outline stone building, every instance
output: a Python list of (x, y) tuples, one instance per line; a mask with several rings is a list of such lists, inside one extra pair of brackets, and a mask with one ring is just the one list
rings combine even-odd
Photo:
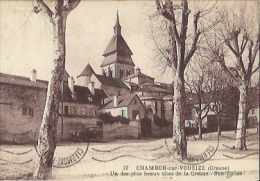
[(34, 69), (32, 73), (31, 79), (29, 78), (0, 73), (0, 123), (1, 127), (0, 134), (0, 141), (5, 142), (22, 143), (35, 141), (35, 136), (38, 129), (40, 125), (45, 103), (46, 91), (48, 82), (36, 79), (36, 72)]
[[(3, 142), (24, 143), (36, 141), (43, 114), (46, 97), (48, 81), (45, 81), (36, 79), (36, 70), (33, 70), (31, 78), (16, 76), (8, 74), (0, 73), (0, 123), (1, 127), (0, 134), (0, 141)], [(98, 120), (96, 117), (96, 109), (107, 96), (103, 89), (93, 89), (92, 91), (87, 87), (75, 85), (72, 76), (71, 79), (66, 71), (63, 76), (62, 95), (59, 109), (58, 126), (58, 139), (71, 140), (73, 132), (80, 129), (85, 126), (95, 126)]]
[(145, 111), (144, 106), (139, 98), (136, 94), (129, 94), (127, 95), (110, 97), (106, 99), (105, 100), (104, 104), (98, 108), (104, 112), (110, 113), (113, 116), (120, 116), (131, 119), (132, 120), (140, 120), (140, 118), (144, 118), (145, 116)]

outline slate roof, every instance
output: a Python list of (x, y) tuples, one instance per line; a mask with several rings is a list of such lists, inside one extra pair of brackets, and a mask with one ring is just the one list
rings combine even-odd
[(87, 65), (84, 69), (79, 76), (76, 77), (85, 76), (90, 76), (94, 73), (96, 73), (94, 71), (90, 65), (91, 64), (87, 64)]
[(171, 92), (173, 92), (173, 84), (162, 83), (160, 82), (155, 82), (163, 88)]
[(119, 53), (114, 52), (114, 53), (108, 56), (105, 56), (101, 65), (101, 67), (111, 64), (116, 62), (119, 63), (130, 65), (135, 66), (135, 65), (131, 57), (132, 56), (124, 56), (117, 54)]
[(95, 94), (92, 98), (92, 103), (98, 105), (102, 104), (101, 103), (101, 100), (107, 98), (108, 97), (103, 89), (95, 89)]
[[(128, 94), (126, 95), (118, 96), (118, 103), (116, 107), (124, 107), (128, 106), (134, 97), (138, 95), (134, 94)], [(105, 98), (105, 103), (98, 108), (100, 109), (109, 109), (114, 108), (114, 97), (110, 97), (106, 99)]]
[(141, 71), (139, 71), (135, 72), (134, 74), (132, 74), (125, 78), (124, 79), (132, 78), (137, 77), (145, 77), (153, 80), (156, 79), (152, 77), (142, 73)]
[(135, 91), (139, 92), (137, 91), (150, 92), (157, 92), (168, 93), (170, 94), (171, 92), (163, 88), (159, 85), (155, 83), (147, 82), (144, 83), (139, 86), (139, 88)]
[[(71, 102), (86, 103), (90, 103), (88, 99), (87, 94), (91, 94), (90, 93), (89, 89), (85, 87), (77, 86), (75, 84), (74, 88), (75, 94), (76, 92), (77, 99), (75, 100), (72, 98), (71, 91), (68, 86), (69, 85), (64, 85), (63, 90), (63, 101), (66, 102)], [(61, 101), (61, 98), (60, 99)]]
[[(107, 96), (104, 91), (105, 90), (99, 89), (95, 89), (95, 95), (93, 96), (88, 88), (83, 86), (74, 85), (74, 89), (76, 96), (76, 100), (73, 99), (71, 93), (72, 95), (71, 91), (68, 86), (64, 86), (64, 93), (63, 98), (64, 102), (73, 102), (89, 104), (94, 104), (98, 105), (100, 104), (102, 99), (106, 98)], [(89, 97), (92, 97), (92, 101), (89, 100)]]
[(0, 83), (15, 85), (31, 87), (33, 87), (47, 89), (48, 85), (48, 81), (40, 80), (37, 79), (36, 82), (32, 82), (28, 77), (17, 76), (3, 73), (0, 73)]
[(126, 42), (122, 36), (121, 34), (116, 34), (118, 35), (114, 35), (110, 41), (103, 54), (103, 56), (105, 56), (110, 53), (113, 52), (117, 51), (119, 52), (123, 52), (129, 55), (132, 55), (133, 54), (129, 47), (128, 46)]
[(96, 78), (101, 82), (101, 84), (109, 86), (122, 88), (129, 89), (127, 86), (121, 79), (117, 78), (110, 77), (101, 75), (95, 74)]

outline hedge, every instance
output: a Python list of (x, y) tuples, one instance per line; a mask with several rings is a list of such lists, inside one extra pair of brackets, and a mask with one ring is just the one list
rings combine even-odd
[(117, 116), (115, 117), (108, 113), (102, 113), (98, 115), (98, 117), (101, 121), (102, 119), (103, 124), (108, 124), (112, 125), (112, 124), (120, 122), (121, 123), (127, 125), (129, 125), (130, 119), (120, 116)]
[(166, 127), (170, 125), (171, 125), (172, 122), (167, 120), (164, 118), (159, 118), (159, 117), (155, 115), (154, 118), (154, 124), (160, 127)]

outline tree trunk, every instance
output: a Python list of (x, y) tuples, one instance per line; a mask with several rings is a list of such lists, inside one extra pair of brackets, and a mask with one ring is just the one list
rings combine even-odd
[(202, 120), (201, 115), (198, 115), (198, 135), (199, 139), (202, 139)]
[(218, 130), (218, 136), (221, 136), (221, 117), (222, 116), (218, 115), (217, 116)]
[(56, 148), (57, 124), (59, 100), (61, 96), (61, 87), (62, 77), (64, 69), (65, 63), (65, 39), (66, 17), (61, 13), (54, 18), (52, 23), (53, 27), (54, 59), (54, 69), (52, 72), (52, 77), (49, 83), (48, 87), (45, 107), (41, 125), (39, 132), (38, 143), (37, 147), (38, 153), (36, 161), (36, 165), (34, 171), (34, 179), (51, 179), (52, 175), (52, 170), (53, 156)]
[(246, 100), (247, 92), (246, 85), (244, 84), (239, 87), (240, 94), (239, 107), (239, 112), (237, 126), (236, 138), (235, 147), (239, 149), (240, 150), (247, 149), (246, 146), (246, 118), (245, 120), (246, 112)]
[(187, 145), (186, 138), (184, 130), (185, 119), (184, 115), (185, 103), (185, 98), (184, 81), (184, 77), (182, 74), (178, 74), (176, 73), (174, 80), (174, 107), (173, 126), (173, 139), (175, 148), (174, 148), (177, 153), (177, 157), (182, 160), (187, 158)]

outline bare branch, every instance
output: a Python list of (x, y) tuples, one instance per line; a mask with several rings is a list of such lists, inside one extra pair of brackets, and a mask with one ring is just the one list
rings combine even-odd
[[(205, 106), (204, 107), (203, 112), (205, 109), (206, 111), (204, 115), (205, 116), (200, 117), (202, 118), (202, 121), (206, 116), (207, 118), (208, 113), (210, 109), (210, 103), (209, 103)], [(206, 110), (206, 109), (207, 109), (208, 110)]]
[(191, 58), (195, 52), (197, 48), (197, 42), (200, 35), (199, 31), (198, 33), (196, 33), (193, 39), (192, 45), (190, 50), (186, 57), (185, 56), (184, 62), (186, 66), (189, 62)]
[(229, 41), (230, 40), (225, 40), (225, 43), (227, 46), (236, 57), (240, 57), (242, 55), (238, 54), (240, 53), (236, 51), (231, 45)]
[(260, 35), (257, 35), (257, 39), (255, 45), (251, 59), (251, 61), (255, 61), (256, 56), (258, 51), (259, 51), (259, 42), (260, 40), (259, 39)]
[(156, 0), (156, 6), (159, 13), (161, 15), (166, 18), (166, 19), (170, 21), (170, 24), (172, 28), (173, 32), (173, 34), (177, 42), (179, 43), (180, 41), (179, 33), (178, 33), (175, 15), (173, 9), (173, 7), (172, 2), (167, 1), (166, 3), (161, 5), (161, 4), (160, 0)]
[(156, 0), (156, 6), (159, 13), (159, 14), (163, 16), (167, 19), (171, 21), (173, 19), (173, 15), (169, 12), (167, 11), (165, 7), (167, 6), (163, 4), (161, 6), (161, 4), (160, 0)]
[(249, 62), (247, 72), (247, 77), (251, 77), (251, 75), (255, 73), (258, 69), (259, 68), (259, 64), (255, 69), (255, 70), (252, 71), (253, 67), (256, 57), (257, 53), (259, 49), (259, 35), (258, 38), (255, 44), (254, 49), (255, 50), (251, 50), (253, 49), (253, 43), (251, 40), (250, 43), (248, 50), (249, 52), (248, 56)]
[(185, 41), (186, 40), (188, 25), (188, 20), (190, 12), (191, 12), (188, 8), (188, 4), (187, 0), (183, 0), (182, 3), (182, 19), (181, 28), (180, 37), (182, 41)]
[(48, 17), (51, 22), (52, 20), (53, 12), (51, 10), (46, 4), (43, 0), (36, 0), (38, 6)]
[(198, 22), (200, 15), (200, 11), (198, 11), (194, 16), (194, 23), (193, 21), (194, 27), (194, 35), (192, 43), (191, 48), (184, 60), (185, 67), (188, 64), (191, 58), (195, 52), (197, 48), (197, 44), (199, 37), (201, 33), (198, 29)]
[(65, 6), (64, 4), (64, 10), (67, 15), (78, 6), (81, 0), (69, 0)]
[(257, 71), (259, 70), (259, 65), (255, 68), (256, 69), (252, 71), (252, 75)]

